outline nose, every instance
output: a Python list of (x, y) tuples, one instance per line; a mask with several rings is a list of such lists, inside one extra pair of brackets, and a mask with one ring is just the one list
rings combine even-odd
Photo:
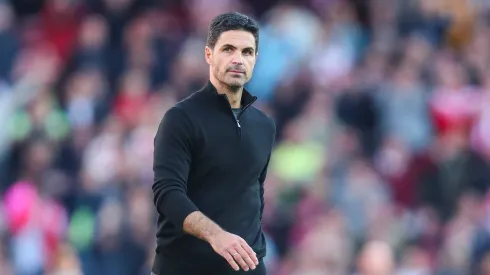
[(233, 55), (232, 60), (232, 64), (237, 65), (242, 65), (243, 63), (243, 55), (238, 51)]

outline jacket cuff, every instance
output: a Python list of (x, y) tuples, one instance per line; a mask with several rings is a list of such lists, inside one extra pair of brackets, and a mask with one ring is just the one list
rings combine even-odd
[(171, 192), (166, 195), (164, 200), (162, 203), (161, 207), (163, 211), (169, 219), (178, 229), (183, 230), (184, 221), (187, 216), (193, 212), (200, 210), (197, 207), (186, 195), (179, 191), (176, 190)]

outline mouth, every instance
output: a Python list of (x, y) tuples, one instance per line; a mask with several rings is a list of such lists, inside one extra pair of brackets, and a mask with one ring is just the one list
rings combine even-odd
[(242, 74), (246, 73), (244, 71), (236, 70), (229, 70), (229, 72), (241, 74)]

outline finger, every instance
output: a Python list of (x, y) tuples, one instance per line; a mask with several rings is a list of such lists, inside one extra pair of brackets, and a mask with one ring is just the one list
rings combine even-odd
[(238, 265), (235, 261), (233, 257), (229, 252), (225, 251), (223, 255), (223, 256), (230, 265), (235, 271), (237, 271), (239, 270), (239, 266)]
[(254, 265), (258, 265), (259, 264), (258, 259), (255, 252), (253, 250), (244, 240), (241, 243), (241, 245), (245, 251), (246, 251), (249, 256), (253, 261), (256, 264)]
[(249, 267), (253, 270), (255, 269), (256, 265), (251, 258), (248, 253), (243, 247), (239, 245), (236, 249), (238, 253), (240, 253), (241, 256), (248, 266)]
[(230, 253), (238, 264), (239, 264), (244, 271), (248, 271), (249, 269), (249, 267), (245, 261), (240, 253), (234, 249), (232, 249), (231, 248)]

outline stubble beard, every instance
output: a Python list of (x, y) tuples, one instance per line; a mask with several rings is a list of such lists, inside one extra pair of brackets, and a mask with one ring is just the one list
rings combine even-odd
[(239, 92), (240, 90), (241, 89), (242, 89), (244, 85), (240, 83), (234, 82), (230, 83), (225, 83), (225, 86), (226, 84), (230, 92), (235, 93)]
[(243, 87), (246, 82), (247, 81), (244, 81), (236, 79), (232, 79), (227, 81), (226, 77), (227, 72), (221, 74), (219, 78), (218, 79), (223, 85), (227, 87), (228, 90), (232, 93), (238, 93)]

